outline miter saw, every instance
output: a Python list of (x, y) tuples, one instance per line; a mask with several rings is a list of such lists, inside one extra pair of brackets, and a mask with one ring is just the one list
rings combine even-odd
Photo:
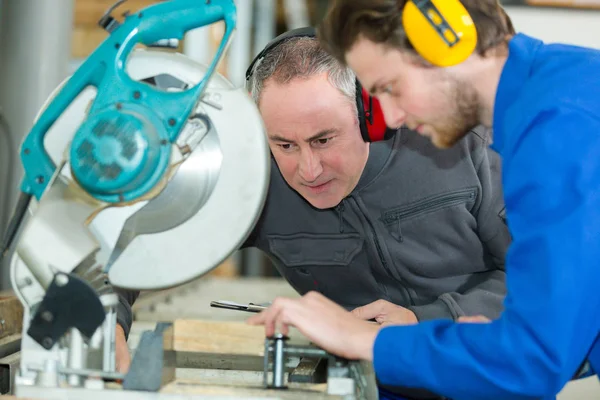
[[(71, 77), (54, 90), (20, 149), (25, 175), (21, 185), (22, 194), (8, 233), (7, 247), (12, 248), (11, 283), (25, 310), (20, 368), (16, 378), (16, 394), (25, 387), (80, 387), (125, 377), (116, 372), (114, 350), (117, 297), (112, 287), (141, 290), (166, 288), (182, 284), (206, 273), (226, 259), (247, 237), (258, 217), (266, 196), (269, 172), (269, 152), (259, 111), (243, 88), (236, 89), (215, 70), (235, 30), (236, 16), (234, 0), (175, 0), (162, 2), (137, 12), (127, 14), (122, 22), (106, 14), (101, 23), (111, 33)], [(187, 31), (224, 20), (224, 36), (212, 62), (207, 68), (180, 54), (150, 48), (138, 49), (142, 45), (151, 46), (182, 38)], [(35, 392), (21, 391), (32, 397)]]

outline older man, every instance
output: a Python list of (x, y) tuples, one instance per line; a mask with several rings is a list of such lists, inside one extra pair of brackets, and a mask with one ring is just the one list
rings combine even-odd
[(309, 30), (301, 29), (277, 39), (248, 72), (248, 85), (264, 120), (274, 161), (266, 206), (258, 223), (245, 245), (257, 247), (268, 254), (284, 277), (301, 293), (316, 290), (348, 309), (364, 306), (381, 299), (391, 303), (379, 302), (355, 311), (366, 319), (376, 318), (381, 322), (407, 323), (436, 318), (456, 319), (461, 316), (482, 314), (494, 319), (501, 312), (504, 293), (504, 255), (510, 239), (504, 220), (498, 156), (487, 150), (484, 140), (475, 132), (470, 133), (452, 152), (440, 151), (415, 132), (402, 129), (393, 138), (377, 143), (366, 143), (361, 136), (362, 106), (356, 103), (357, 84), (353, 74), (323, 50)]

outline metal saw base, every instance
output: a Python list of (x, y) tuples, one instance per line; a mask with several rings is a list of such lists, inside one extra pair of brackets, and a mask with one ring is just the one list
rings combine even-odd
[[(168, 358), (145, 363), (141, 369), (142, 374), (156, 368), (162, 369), (163, 377), (168, 376), (157, 391), (125, 390), (121, 384), (110, 382), (92, 381), (90, 387), (47, 387), (31, 385), (17, 381), (15, 391), (17, 398), (66, 400), (75, 399), (145, 400), (154, 399), (304, 399), (337, 399), (354, 400), (376, 398), (366, 393), (377, 393), (372, 368), (364, 368), (360, 380), (337, 382), (321, 383), (308, 379), (295, 382), (288, 377), (298, 369), (300, 358), (289, 357), (284, 366), (286, 389), (268, 389), (264, 387), (264, 328), (237, 322), (186, 320), (176, 320), (165, 332), (164, 351), (170, 353)], [(298, 333), (292, 332), (292, 344), (307, 346), (308, 342)], [(338, 395), (333, 390), (343, 390), (344, 395)], [(348, 383), (355, 385), (357, 389), (349, 388)], [(164, 373), (172, 368), (174, 372)], [(268, 375), (269, 382), (273, 374)]]

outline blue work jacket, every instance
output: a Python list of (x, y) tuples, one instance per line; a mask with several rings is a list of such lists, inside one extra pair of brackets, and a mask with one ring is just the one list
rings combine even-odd
[(454, 399), (554, 399), (563, 386), (579, 372), (587, 360), (592, 371), (600, 371), (600, 51), (565, 45), (547, 44), (523, 34), (518, 34), (509, 41), (509, 55), (499, 82), (494, 109), (492, 148), (503, 157), (503, 183), (507, 221), (513, 240), (506, 257), (507, 291), (502, 316), (490, 323), (457, 323), (447, 320), (426, 321), (414, 326), (383, 328), (378, 335), (374, 347), (374, 366), (378, 378), (382, 384), (421, 387)]

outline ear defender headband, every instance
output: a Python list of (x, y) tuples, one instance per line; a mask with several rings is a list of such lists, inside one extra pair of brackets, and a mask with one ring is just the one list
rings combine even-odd
[(447, 67), (459, 64), (467, 59), (475, 50), (477, 43), (477, 32), (473, 21), (467, 10), (459, 0), (410, 0), (405, 4), (402, 17), (404, 29), (410, 42), (418, 53), (426, 60), (435, 66)]
[[(361, 135), (365, 142), (374, 142), (384, 140), (389, 138), (397, 131), (394, 129), (387, 129), (382, 111), (379, 102), (364, 89), (356, 79), (356, 96), (355, 98)], [(316, 38), (316, 30), (311, 27), (305, 27), (296, 29), (283, 33), (268, 43), (265, 47), (252, 61), (246, 72), (246, 82), (247, 84), (254, 72), (256, 64), (260, 61), (272, 50), (285, 41), (294, 38), (305, 37)]]

